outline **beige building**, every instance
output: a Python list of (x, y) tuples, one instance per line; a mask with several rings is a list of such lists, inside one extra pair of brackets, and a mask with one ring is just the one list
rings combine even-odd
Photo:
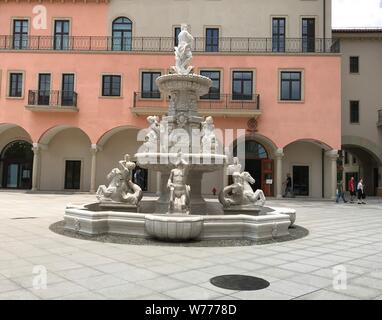
[[(343, 149), (356, 157), (359, 162), (359, 177), (364, 179), (368, 195), (377, 195), (382, 196), (382, 183), (381, 179), (382, 169), (382, 75), (382, 29), (358, 29), (356, 30), (334, 30), (333, 37), (340, 39), (341, 47), (341, 53), (343, 54), (342, 69), (342, 139)], [(350, 170), (355, 171), (354, 165)]]
[[(111, 30), (113, 20), (120, 16), (125, 16), (131, 19), (134, 24), (133, 36), (144, 37), (156, 37), (160, 36), (167, 37), (174, 32), (170, 28), (174, 28), (184, 22), (190, 22), (193, 35), (197, 37), (206, 37), (206, 28), (220, 28), (220, 37), (245, 37), (272, 38), (272, 21), (274, 17), (285, 18), (286, 28), (285, 37), (298, 39), (302, 37), (302, 25), (304, 17), (314, 19), (316, 33), (314, 38), (331, 38), (331, 0), (290, 0), (286, 1), (274, 0), (181, 0), (112, 0), (109, 7), (109, 26)], [(156, 16), (161, 19), (151, 19)]]

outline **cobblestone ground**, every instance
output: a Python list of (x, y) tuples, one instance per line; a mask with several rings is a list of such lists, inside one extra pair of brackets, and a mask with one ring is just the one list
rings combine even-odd
[[(247, 247), (229, 247), (221, 248), (137, 246), (79, 240), (61, 236), (50, 231), (48, 226), (62, 219), (66, 203), (77, 203), (93, 201), (95, 197), (87, 195), (61, 195), (0, 192), (0, 299), (190, 299), (382, 299), (382, 200), (372, 199), (367, 205), (341, 204), (325, 201), (292, 200), (269, 201), (268, 205), (293, 207), (298, 211), (297, 224), (310, 230), (309, 236), (295, 241)], [(270, 284), (269, 288), (259, 291), (240, 292), (220, 289), (210, 284), (209, 280), (213, 277), (227, 274), (249, 275), (266, 279)], [(47, 287), (38, 289), (38, 281), (43, 266), (47, 271)], [(341, 271), (346, 270), (346, 286), (333, 286), (338, 278), (344, 279)]]

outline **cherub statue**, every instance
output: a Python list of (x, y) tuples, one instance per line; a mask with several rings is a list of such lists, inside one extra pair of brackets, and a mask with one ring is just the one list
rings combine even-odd
[(202, 136), (202, 152), (205, 153), (215, 153), (216, 149), (216, 145), (217, 139), (216, 139), (214, 122), (213, 118), (210, 116), (205, 119), (205, 120), (202, 124), (202, 132), (201, 130)]
[(189, 64), (192, 58), (192, 53), (191, 48), (194, 37), (188, 32), (188, 28), (187, 24), (181, 24), (181, 31), (178, 36), (178, 47), (175, 47), (176, 66), (171, 69), (177, 74), (183, 75), (187, 75), (191, 73), (193, 69)]
[(227, 167), (227, 174), (228, 176), (232, 176), (235, 172), (241, 173), (242, 171), (242, 166), (238, 157), (234, 157), (233, 159), (233, 163)]
[(160, 134), (160, 120), (158, 116), (148, 116), (147, 120), (149, 124), (149, 131), (145, 138), (145, 142), (143, 145), (145, 149), (145, 152), (152, 153), (154, 153), (158, 151), (158, 145)]
[(178, 159), (176, 163), (176, 168), (171, 171), (167, 186), (170, 190), (169, 209), (170, 214), (176, 213), (183, 214), (190, 214), (190, 194), (191, 190), (190, 186), (186, 184), (187, 177), (188, 173), (188, 164), (182, 157), (181, 152), (178, 156)]

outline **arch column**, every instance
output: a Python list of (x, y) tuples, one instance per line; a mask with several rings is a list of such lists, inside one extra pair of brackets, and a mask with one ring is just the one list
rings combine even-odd
[(157, 174), (157, 178), (156, 195), (159, 196), (161, 195), (162, 191), (161, 192), (162, 184), (162, 176), (161, 172), (158, 171)]
[(38, 191), (39, 170), (40, 166), (40, 157), (41, 145), (37, 143), (33, 143), (32, 150), (34, 154), (33, 159), (32, 178), (32, 187), (31, 191)]
[(326, 156), (327, 156), (330, 162), (330, 185), (329, 196), (332, 200), (336, 198), (337, 180), (337, 164), (338, 154), (338, 150), (331, 150), (326, 152)]
[(96, 144), (92, 144), (91, 147), (91, 156), (92, 154), (91, 163), (91, 170), (90, 189), (90, 193), (95, 193), (96, 191), (96, 181), (97, 163), (97, 154), (100, 149), (98, 145)]
[(278, 148), (275, 153), (276, 163), (276, 196), (278, 199), (282, 198), (283, 194), (282, 187), (282, 166), (283, 162), (282, 162), (284, 155), (284, 151), (282, 148)]
[(378, 182), (377, 196), (382, 197), (382, 166), (379, 166), (378, 171), (378, 178), (379, 184)]

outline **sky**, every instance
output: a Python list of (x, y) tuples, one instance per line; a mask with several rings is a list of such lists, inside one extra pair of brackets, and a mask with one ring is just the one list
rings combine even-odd
[(382, 0), (332, 0), (333, 4), (333, 28), (370, 27), (382, 27)]

